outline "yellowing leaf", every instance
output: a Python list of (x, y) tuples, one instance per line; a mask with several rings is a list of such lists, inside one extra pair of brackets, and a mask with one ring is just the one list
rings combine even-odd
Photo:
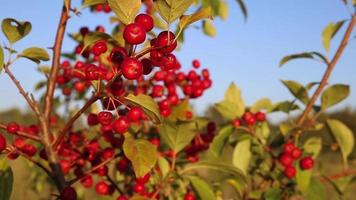
[(185, 15), (180, 18), (179, 26), (181, 30), (182, 30), (191, 24), (198, 21), (202, 19), (211, 18), (212, 18), (212, 11), (210, 7), (206, 7), (208, 8), (203, 8), (198, 11), (195, 13), (191, 15)]
[(11, 18), (7, 18), (3, 20), (2, 23), (1, 27), (4, 34), (10, 43), (12, 44), (20, 40), (29, 34), (32, 28), (31, 23), (26, 21), (22, 22), (16, 20)]
[(211, 21), (205, 20), (203, 22), (203, 32), (207, 35), (211, 37), (215, 37), (216, 35), (216, 29)]
[(328, 24), (324, 30), (322, 34), (322, 37), (323, 45), (326, 51), (329, 51), (330, 47), (330, 44), (331, 40), (336, 34), (342, 26), (343, 25), (345, 21), (338, 21), (340, 22), (332, 23)]
[(190, 6), (194, 1), (195, 0), (158, 0), (156, 1), (155, 2), (155, 6), (158, 12), (163, 19), (169, 24), (170, 24), (183, 15)]
[(219, 8), (219, 16), (220, 16), (222, 20), (226, 20), (228, 17), (229, 8), (226, 2), (221, 2)]
[(0, 45), (0, 74), (3, 69), (4, 67), (4, 54), (3, 49)]
[(39, 61), (48, 61), (50, 59), (49, 55), (46, 50), (43, 49), (38, 47), (32, 47), (24, 50), (19, 56), (22, 57), (29, 59), (38, 64), (41, 62)]
[(247, 175), (249, 166), (250, 164), (251, 156), (252, 156), (250, 148), (251, 148), (251, 140), (249, 139), (245, 139), (245, 140), (238, 142), (238, 143), (235, 148), (233, 154), (233, 164), (239, 169), (246, 175)]
[(140, 94), (136, 96), (132, 94), (130, 94), (124, 99), (127, 101), (142, 108), (145, 113), (152, 119), (154, 123), (158, 124), (161, 123), (162, 120), (157, 103), (152, 99), (152, 97), (146, 95)]
[(142, 177), (148, 173), (149, 173), (156, 163), (158, 158), (158, 154), (156, 146), (149, 142), (149, 141), (142, 139), (135, 140), (131, 135), (130, 133), (126, 133), (124, 142), (123, 147), (124, 153), (126, 156), (131, 162), (133, 166), (136, 177)]
[(322, 103), (321, 105), (322, 109), (326, 109), (332, 106), (337, 104), (342, 101), (348, 97), (350, 93), (350, 89), (348, 85), (337, 84), (329, 87), (324, 91), (321, 97), (321, 101)]
[(91, 6), (99, 4), (105, 4), (106, 2), (106, 0), (84, 0), (82, 6), (85, 7)]
[(134, 21), (135, 16), (136, 16), (139, 11), (141, 7), (141, 0), (108, 0), (109, 5), (113, 11), (122, 23), (126, 24), (126, 25)]

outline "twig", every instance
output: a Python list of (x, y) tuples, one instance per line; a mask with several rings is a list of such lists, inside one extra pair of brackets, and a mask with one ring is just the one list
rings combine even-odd
[(68, 184), (68, 185), (72, 185), (79, 181), (80, 180), (84, 177), (88, 175), (89, 175), (94, 172), (101, 167), (109, 163), (114, 160), (119, 156), (117, 155), (114, 156), (106, 160), (92, 168), (91, 169), (84, 173), (80, 176), (74, 179), (69, 181)]
[(72, 127), (75, 122), (89, 107), (97, 101), (100, 97), (98, 93), (94, 93), (92, 97), (88, 100), (78, 112), (73, 116), (71, 118), (66, 124), (62, 130), (59, 133), (57, 140), (54, 142), (53, 147), (56, 150), (64, 138), (66, 134)]
[[(11, 135), (14, 135), (28, 139), (29, 139), (33, 140), (37, 142), (41, 142), (41, 139), (37, 136), (31, 135), (25, 132), (21, 131), (17, 131), (16, 133), (11, 133)], [(0, 129), (6, 130), (7, 128), (8, 127), (4, 124), (0, 123)]]
[(316, 101), (320, 95), (327, 84), (329, 79), (332, 72), (343, 52), (348, 42), (354, 27), (356, 23), (356, 15), (353, 15), (353, 16), (344, 35), (340, 44), (333, 58), (330, 63), (329, 63), (321, 81), (318, 87), (314, 93), (312, 97), (308, 103), (304, 111), (297, 121), (297, 125), (300, 126), (304, 123), (312, 109)]
[(111, 185), (115, 186), (114, 187), (120, 195), (123, 195), (124, 193), (118, 186), (112, 178), (108, 175), (106, 175), (107, 180), (111, 183)]
[(350, 169), (343, 171), (339, 173), (334, 174), (329, 176), (324, 177), (320, 177), (320, 181), (323, 182), (327, 182), (327, 180), (335, 180), (345, 177), (353, 175), (356, 175), (356, 169)]

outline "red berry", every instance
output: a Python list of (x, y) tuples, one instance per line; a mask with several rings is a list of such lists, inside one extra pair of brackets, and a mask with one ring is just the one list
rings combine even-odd
[(87, 118), (87, 122), (89, 126), (94, 126), (98, 124), (99, 123), (98, 118), (98, 116), (96, 114), (92, 113), (90, 113)]
[(143, 74), (146, 75), (150, 74), (152, 72), (153, 68), (152, 61), (150, 59), (146, 58), (145, 58), (141, 60), (141, 62), (143, 65)]
[(306, 170), (313, 168), (314, 164), (314, 161), (312, 157), (308, 156), (306, 157), (305, 157), (301, 160), (300, 161), (300, 165), (301, 169)]
[(7, 124), (7, 132), (10, 133), (14, 134), (15, 133), (19, 131), (20, 130), (20, 126), (15, 122), (10, 122), (12, 123)]
[(232, 121), (232, 125), (236, 128), (240, 127), (241, 125), (242, 124), (240, 119), (236, 119)]
[(138, 24), (142, 26), (145, 30), (147, 32), (151, 31), (154, 27), (154, 23), (153, 19), (150, 15), (144, 14), (140, 14), (136, 16), (135, 21)]
[(157, 46), (161, 48), (163, 48), (159, 50), (164, 53), (169, 53), (175, 50), (177, 46), (177, 42), (175, 36), (175, 34), (171, 32), (165, 31), (159, 34), (157, 38)]
[(291, 166), (293, 163), (293, 158), (287, 154), (285, 153), (281, 154), (279, 157), (279, 161), (283, 166), (288, 167), (286, 166)]
[(295, 148), (291, 153), (292, 154), (290, 154), (293, 159), (298, 159), (302, 156), (302, 152), (299, 148)]
[(136, 183), (141, 184), (146, 184), (149, 180), (151, 176), (148, 172), (147, 174), (142, 177), (139, 177), (135, 179)]
[(143, 66), (141, 62), (138, 59), (134, 58), (126, 58), (122, 63), (121, 67), (122, 73), (125, 78), (129, 80), (135, 80), (139, 78), (143, 75)]
[(248, 125), (252, 126), (256, 123), (256, 119), (253, 115), (253, 117), (249, 118), (245, 121)]
[(136, 44), (140, 44), (144, 42), (146, 38), (146, 32), (144, 28), (140, 24), (136, 23), (132, 23), (128, 25), (127, 25), (124, 30), (123, 36), (125, 40), (127, 43), (135, 45)]
[(116, 198), (118, 199), (115, 200), (128, 200), (128, 198), (126, 196), (122, 195)]
[(97, 41), (92, 48), (92, 53), (96, 56), (98, 56), (106, 52), (107, 50), (107, 45), (105, 41)]
[(287, 178), (292, 179), (294, 176), (295, 178), (296, 173), (296, 169), (294, 167), (290, 166), (289, 166), (285, 168), (284, 173), (284, 174)]
[(145, 190), (145, 188), (144, 184), (136, 183), (135, 183), (133, 187), (133, 191), (136, 193), (140, 194), (144, 192)]
[(132, 107), (129, 111), (127, 115), (130, 120), (134, 122), (136, 122), (142, 119), (143, 115), (143, 112), (141, 108), (139, 107)]
[(88, 176), (84, 176), (81, 180), (82, 181), (80, 181), (82, 185), (86, 188), (90, 188), (93, 184), (93, 178), (91, 176), (87, 175)]
[(98, 119), (99, 123), (103, 125), (107, 125), (111, 124), (113, 117), (112, 113), (107, 111), (101, 111), (98, 115)]
[(65, 187), (67, 188), (64, 188), (60, 194), (60, 200), (76, 200), (77, 198), (77, 194), (74, 188), (70, 187)]
[(200, 63), (199, 60), (193, 60), (192, 64), (194, 68), (198, 69), (200, 67)]
[(84, 36), (89, 32), (89, 28), (87, 27), (82, 27), (81, 29), (80, 27), (80, 32), (82, 36)]
[(266, 116), (265, 113), (261, 112), (257, 112), (255, 115), (256, 120), (262, 122), (266, 120)]
[(120, 116), (119, 118), (115, 120), (113, 124), (113, 128), (116, 132), (120, 134), (124, 134), (128, 129), (130, 126), (130, 121), (128, 117), (124, 116)]
[(193, 193), (189, 192), (190, 193), (186, 193), (184, 197), (184, 200), (195, 200), (196, 199)]
[(0, 135), (0, 153), (4, 150), (6, 149), (6, 138), (5, 140), (4, 136)]
[(98, 182), (95, 187), (96, 192), (100, 195), (108, 195), (110, 194), (110, 190), (111, 190), (109, 185), (106, 182), (102, 181), (100, 182)]
[(283, 149), (284, 153), (291, 154), (294, 149), (296, 148), (294, 144), (290, 142), (288, 142), (284, 145)]
[(168, 54), (167, 56), (163, 58), (162, 68), (166, 71), (174, 69), (176, 65), (177, 60), (175, 56), (172, 54)]

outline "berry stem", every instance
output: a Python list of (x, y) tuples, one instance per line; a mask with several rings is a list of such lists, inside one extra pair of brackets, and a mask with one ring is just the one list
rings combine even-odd
[[(17, 133), (11, 133), (11, 135), (14, 135), (28, 139), (30, 139), (37, 142), (41, 142), (41, 139), (37, 136), (31, 135), (25, 132), (19, 131), (15, 132)], [(0, 129), (6, 130), (7, 128), (8, 127), (4, 124), (0, 123)]]

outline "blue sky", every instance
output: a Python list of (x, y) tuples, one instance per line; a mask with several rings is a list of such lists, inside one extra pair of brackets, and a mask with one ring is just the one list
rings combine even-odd
[[(228, 0), (230, 9), (228, 21), (214, 20), (218, 34), (214, 39), (205, 36), (198, 30), (193, 28), (188, 30), (185, 35), (185, 43), (177, 55), (182, 62), (184, 66), (190, 66), (191, 60), (196, 58), (201, 60), (202, 65), (210, 68), (214, 83), (213, 88), (206, 93), (204, 97), (194, 102), (198, 110), (202, 111), (208, 105), (222, 99), (226, 88), (233, 81), (241, 88), (246, 102), (250, 104), (262, 97), (268, 96), (274, 101), (284, 100), (293, 98), (280, 82), (281, 79), (296, 80), (305, 83), (320, 80), (325, 66), (313, 61), (298, 61), (292, 62), (283, 68), (278, 68), (279, 61), (285, 55), (305, 51), (319, 51), (324, 53), (321, 40), (321, 33), (324, 27), (329, 23), (349, 18), (349, 13), (340, 0), (312, 0), (284, 1), (278, 0), (260, 1), (246, 0), (250, 18), (245, 22), (235, 0)], [(62, 1), (37, 0), (33, 1), (20, 0), (2, 1), (1, 6), (0, 19), (11, 17), (21, 20), (27, 20), (31, 22), (33, 27), (31, 34), (26, 38), (15, 45), (16, 50), (20, 50), (30, 46), (52, 47)], [(342, 83), (351, 85), (352, 89), (356, 88), (356, 40), (350, 42), (335, 70), (329, 83)], [(26, 107), (24, 102), (6, 76), (1, 73), (0, 78), (0, 110), (15, 106)], [(32, 90), (35, 82), (43, 78), (36, 70), (36, 66), (30, 62), (20, 61), (12, 67), (15, 74), (28, 91)], [(102, 14), (94, 14), (84, 11), (81, 17), (73, 17), (70, 21), (68, 27), (69, 32), (77, 31), (80, 26), (86, 25), (93, 29), (99, 24), (103, 24), (108, 28), (112, 26), (108, 23), (108, 15)], [(356, 96), (352, 90), (349, 98), (343, 105), (355, 105)], [(340, 39), (340, 34), (332, 41), (332, 48), (328, 55), (332, 56)], [(75, 44), (67, 37), (64, 42), (64, 50), (71, 50)], [(0, 33), (0, 41), (2, 45), (7, 39)], [(79, 6), (79, 0), (74, 0), (75, 4)]]

